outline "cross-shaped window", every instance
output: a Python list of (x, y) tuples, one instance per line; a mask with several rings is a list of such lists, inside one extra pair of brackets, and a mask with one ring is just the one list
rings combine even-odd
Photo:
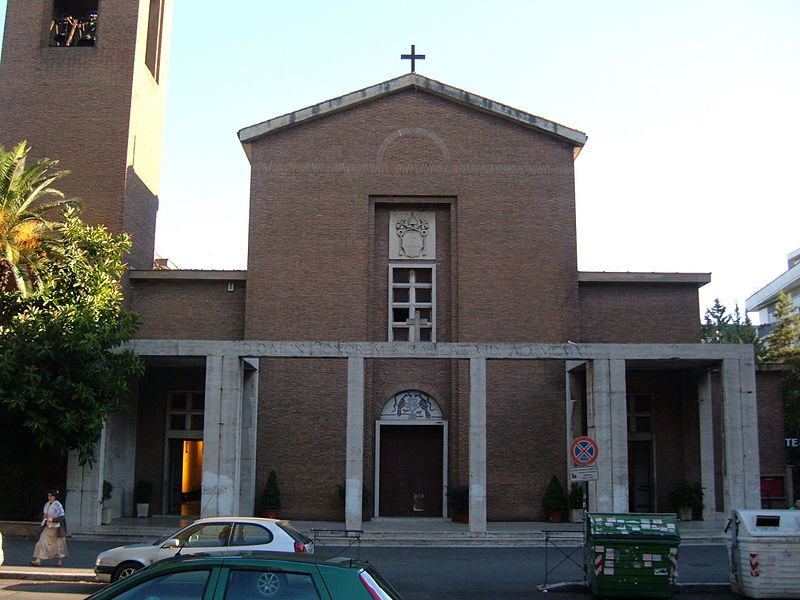
[(390, 266), (389, 341), (418, 342), (434, 342), (435, 338), (434, 268), (430, 266)]

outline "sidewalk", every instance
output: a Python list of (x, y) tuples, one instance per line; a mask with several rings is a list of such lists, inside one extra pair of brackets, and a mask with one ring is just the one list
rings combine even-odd
[[(329, 546), (346, 546), (355, 540), (362, 546), (415, 547), (543, 547), (549, 541), (559, 545), (578, 546), (583, 544), (583, 523), (507, 522), (488, 522), (486, 534), (475, 535), (470, 533), (468, 525), (441, 519), (380, 518), (364, 522), (360, 533), (349, 532), (346, 538), (344, 522), (312, 521), (292, 521), (297, 528), (316, 540), (318, 548)], [(117, 519), (109, 525), (96, 527), (94, 532), (69, 536), (76, 542), (95, 542), (132, 543), (152, 541), (165, 536), (191, 522), (192, 518), (172, 516), (156, 516), (145, 519), (126, 518)], [(6, 565), (0, 566), (0, 578), (61, 581), (96, 581), (92, 568), (56, 567), (46, 563), (41, 567), (8, 565), (10, 557), (7, 551)], [(680, 523), (681, 544), (724, 544), (727, 538), (723, 531), (726, 522), (691, 521)], [(15, 538), (17, 547), (24, 539), (26, 550), (33, 540), (33, 536)], [(4, 543), (8, 546), (10, 540), (7, 536)]]

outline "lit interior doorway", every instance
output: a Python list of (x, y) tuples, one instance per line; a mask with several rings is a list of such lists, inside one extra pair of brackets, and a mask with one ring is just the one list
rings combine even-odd
[(203, 456), (203, 440), (169, 439), (169, 448), (170, 463), (169, 474), (169, 505), (167, 509), (168, 514), (195, 515), (200, 515)]

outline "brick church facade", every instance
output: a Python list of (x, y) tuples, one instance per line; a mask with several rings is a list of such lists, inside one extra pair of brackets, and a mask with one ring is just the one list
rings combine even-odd
[[(597, 479), (588, 483), (590, 509), (609, 511), (672, 511), (668, 492), (684, 480), (701, 483), (706, 491), (705, 519), (736, 508), (761, 506), (760, 477), (783, 472), (782, 435), (766, 434), (780, 418), (779, 376), (756, 369), (749, 346), (698, 344), (698, 288), (710, 280), (709, 274), (579, 272), (577, 268), (574, 167), (587, 136), (578, 131), (413, 73), (242, 129), (238, 135), (252, 167), (247, 271), (193, 271), (152, 269), (170, 6), (169, 0), (117, 3), (55, 2), (98, 12), (97, 42), (89, 48), (53, 46), (48, 27), (55, 14), (52, 0), (9, 0), (0, 82), (0, 144), (28, 138), (35, 151), (57, 157), (73, 172), (71, 192), (86, 200), (86, 219), (135, 236), (125, 298), (144, 323), (132, 345), (148, 364), (125, 413), (110, 419), (99, 445), (100, 463), (90, 472), (69, 461), (67, 509), (83, 530), (98, 524), (97, 493), (105, 479), (121, 491), (113, 506), (116, 517), (132, 513), (131, 492), (135, 480), (155, 481), (154, 514), (251, 514), (270, 469), (277, 472), (282, 494), (282, 514), (295, 519), (342, 520), (355, 529), (364, 517), (448, 517), (447, 489), (466, 486), (470, 493), (470, 529), (480, 533), (488, 520), (541, 520), (543, 491), (553, 474), (566, 485), (570, 475), (569, 445), (577, 436), (590, 436), (598, 442)], [(41, 106), (53, 117), (43, 125), (35, 103), (59, 103), (47, 86), (87, 66), (96, 80), (95, 145), (76, 145), (86, 128), (55, 141), (53, 120), (72, 117), (63, 106)]]

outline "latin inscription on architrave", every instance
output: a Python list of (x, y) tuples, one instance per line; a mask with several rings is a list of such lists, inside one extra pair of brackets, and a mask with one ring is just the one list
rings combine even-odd
[(435, 259), (435, 243), (436, 239), (435, 232), (435, 213), (426, 211), (391, 211), (389, 219), (389, 256), (391, 260), (406, 259), (416, 260), (425, 259)]

